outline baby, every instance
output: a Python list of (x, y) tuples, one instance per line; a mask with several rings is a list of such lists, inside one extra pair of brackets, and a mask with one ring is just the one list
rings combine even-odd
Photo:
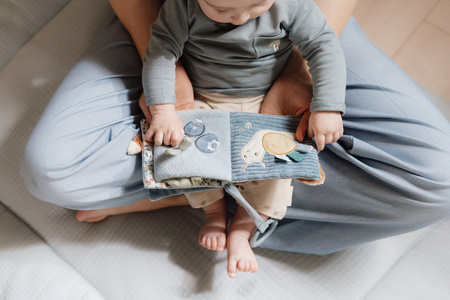
[[(221, 109), (233, 111), (259, 112), (264, 96), (285, 65), (293, 47), (297, 45), (308, 63), (313, 82), (313, 96), (310, 109), (309, 132), (313, 134), (319, 151), (328, 143), (336, 142), (343, 135), (342, 115), (345, 110), (345, 62), (336, 34), (327, 24), (326, 20), (312, 0), (166, 0), (152, 29), (143, 69), (143, 83), (146, 101), (153, 117), (146, 138), (158, 145), (162, 144), (176, 146), (180, 143), (184, 135), (182, 123), (175, 111), (175, 64), (180, 58), (192, 83), (196, 98), (196, 109)], [(254, 272), (258, 269), (256, 258), (249, 244), (249, 239), (257, 227), (243, 208), (239, 206), (227, 232), (227, 215), (226, 204), (221, 190), (206, 191), (186, 194), (193, 207), (202, 207), (207, 215), (199, 235), (199, 243), (206, 248), (219, 251), (227, 249), (228, 275), (235, 278), (237, 271)], [(244, 198), (265, 218), (282, 218), (293, 194), (289, 179), (249, 182), (241, 187)]]

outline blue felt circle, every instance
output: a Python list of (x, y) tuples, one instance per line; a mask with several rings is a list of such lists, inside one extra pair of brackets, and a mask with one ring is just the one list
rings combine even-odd
[(184, 131), (187, 136), (193, 137), (201, 135), (204, 132), (205, 128), (203, 121), (199, 119), (194, 119), (194, 120), (186, 124), (184, 128)]
[(220, 148), (220, 143), (218, 138), (213, 134), (205, 134), (197, 139), (195, 142), (197, 149), (205, 153), (212, 153), (216, 151)]

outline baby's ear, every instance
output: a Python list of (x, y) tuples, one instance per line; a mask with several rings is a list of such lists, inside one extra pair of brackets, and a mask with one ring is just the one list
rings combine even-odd
[(129, 144), (127, 151), (127, 155), (136, 155), (142, 152), (143, 145), (142, 142), (141, 136), (141, 132), (137, 132), (139, 133), (133, 138)]
[(321, 178), (317, 180), (310, 180), (298, 178), (296, 178), (296, 180), (307, 185), (314, 186), (320, 185), (324, 183), (325, 179), (325, 174), (320, 165), (319, 163), (319, 165)]

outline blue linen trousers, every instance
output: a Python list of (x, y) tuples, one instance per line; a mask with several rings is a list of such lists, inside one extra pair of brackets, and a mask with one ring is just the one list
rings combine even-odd
[[(340, 37), (347, 65), (346, 113), (344, 117), (344, 136), (336, 143), (328, 145), (320, 154), (320, 160), (327, 179), (323, 186), (311, 187), (294, 181), (293, 203), (275, 231), (261, 246), (270, 249), (323, 255), (375, 240), (416, 230), (441, 220), (450, 215), (450, 124), (418, 87), (395, 63), (372, 44), (352, 18)], [(132, 40), (119, 21), (116, 19), (104, 29), (84, 55), (62, 82), (49, 103), (28, 142), (21, 168), (21, 173), (30, 192), (39, 199), (76, 210), (88, 210), (124, 206), (147, 197), (148, 191), (143, 188), (140, 156), (127, 156), (126, 151), (129, 143), (139, 130), (139, 120), (144, 117), (138, 105), (138, 100), (142, 92), (141, 75), (142, 64)]]

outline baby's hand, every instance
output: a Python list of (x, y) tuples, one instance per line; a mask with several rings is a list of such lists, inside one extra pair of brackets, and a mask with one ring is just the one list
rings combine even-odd
[(153, 142), (157, 145), (165, 144), (166, 145), (177, 146), (181, 141), (184, 136), (183, 124), (181, 120), (178, 116), (175, 111), (175, 105), (171, 104), (159, 104), (157, 105), (152, 105), (149, 107), (152, 115), (151, 122), (150, 126), (146, 134), (146, 139)]
[(315, 112), (312, 112), (309, 120), (309, 124), (308, 133), (309, 137), (315, 137), (315, 142), (317, 146), (317, 150), (320, 151), (324, 149), (325, 144), (333, 143), (337, 141), (343, 134), (343, 123), (342, 118), (340, 112), (328, 111), (319, 111)]

